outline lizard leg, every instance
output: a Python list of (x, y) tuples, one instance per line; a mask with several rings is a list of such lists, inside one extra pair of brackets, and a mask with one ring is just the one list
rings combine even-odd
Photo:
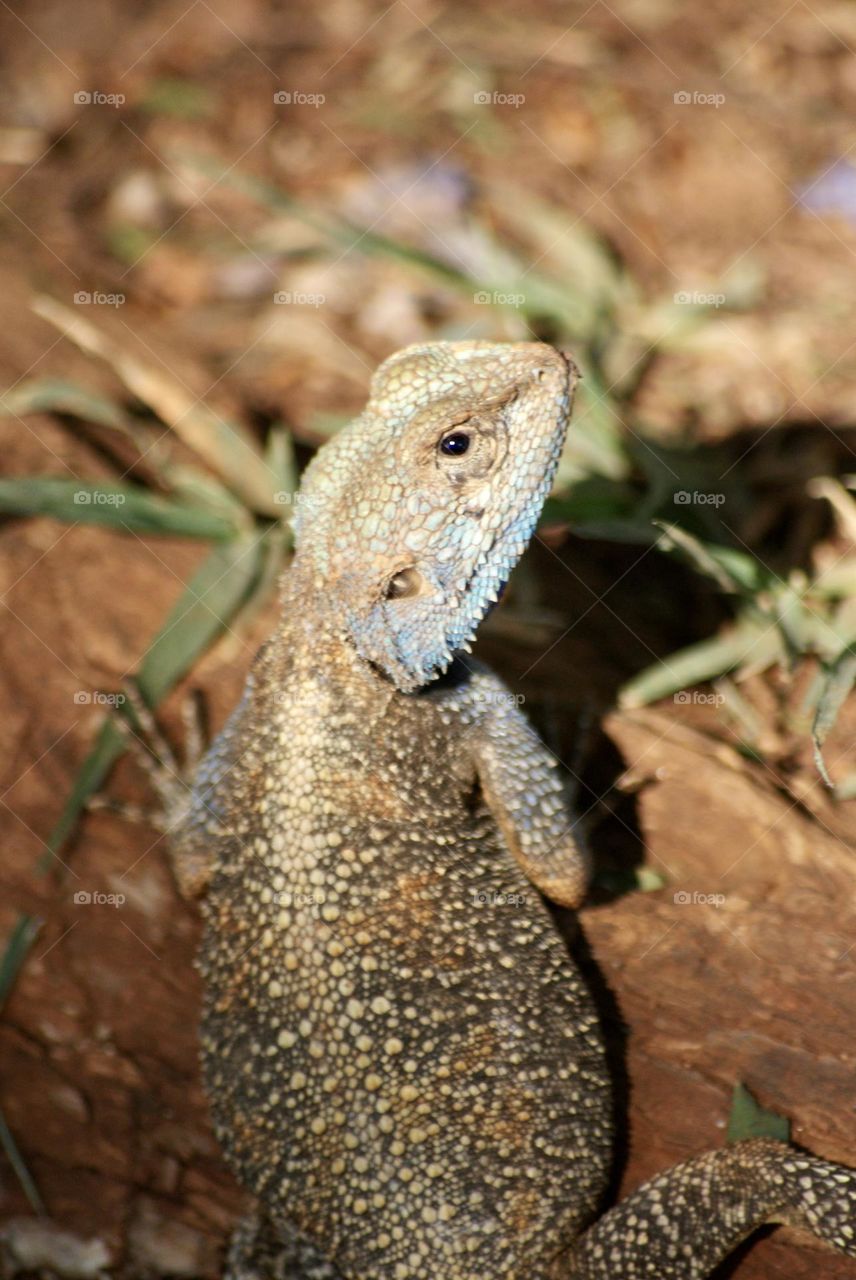
[(222, 1280), (341, 1280), (340, 1273), (317, 1253), (313, 1246), (291, 1231), (278, 1231), (261, 1211), (253, 1210), (240, 1220), (231, 1238)]
[(529, 879), (545, 896), (564, 906), (578, 907), (584, 898), (588, 880), (588, 860), (576, 836), (556, 758), (545, 747), (516, 704), (512, 695), (492, 673), (479, 672), (471, 682), (477, 717), (467, 737), (484, 798), (510, 852)]
[(837, 1251), (856, 1258), (856, 1171), (803, 1154), (771, 1139), (753, 1139), (689, 1160), (648, 1181), (591, 1227), (574, 1250), (569, 1274), (576, 1280), (609, 1280), (620, 1275), (623, 1280), (701, 1280), (757, 1228), (769, 1223), (784, 1223), (810, 1231)]

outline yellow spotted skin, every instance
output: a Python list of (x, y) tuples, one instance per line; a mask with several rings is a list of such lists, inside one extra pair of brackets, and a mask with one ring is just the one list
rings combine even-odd
[[(416, 697), (376, 690), (377, 676), (354, 669), (345, 689), (338, 678), (300, 668), (275, 644), (257, 667), (246, 721), (260, 726), (238, 769), (253, 824), (224, 846), (210, 893), (203, 965), (207, 983), (204, 1040), (207, 1084), (217, 1129), (244, 1182), (268, 1207), (323, 1244), (346, 1276), (518, 1277), (539, 1256), (550, 1259), (593, 1213), (610, 1157), (609, 1094), (595, 1012), (537, 893), (505, 851), (485, 805), (474, 800), (475, 770), (462, 768), (459, 746), (471, 693), (453, 674)], [(287, 692), (296, 676), (313, 691), (298, 728), (290, 715)]]
[[(365, 413), (319, 453), (307, 472), (298, 509), (295, 558), (283, 585), (282, 622), (253, 665), (244, 697), (203, 763), (174, 853), (179, 880), (205, 893), (203, 1065), (214, 1123), (227, 1157), (257, 1206), (235, 1234), (225, 1271), (230, 1280), (495, 1280), (700, 1276), (778, 1206), (757, 1203), (756, 1184), (786, 1183), (792, 1217), (852, 1253), (853, 1176), (833, 1166), (786, 1176), (787, 1148), (748, 1143), (663, 1175), (591, 1227), (607, 1182), (612, 1142), (610, 1085), (594, 1006), (538, 891), (572, 907), (584, 896), (585, 872), (554, 763), (498, 679), (466, 655), (467, 641), (498, 594), (533, 530), (564, 440), (577, 371), (566, 357), (540, 344), (441, 343), (407, 349), (380, 366)], [(800, 1176), (830, 1207), (801, 1219)], [(746, 1223), (731, 1214), (734, 1190), (745, 1191)]]

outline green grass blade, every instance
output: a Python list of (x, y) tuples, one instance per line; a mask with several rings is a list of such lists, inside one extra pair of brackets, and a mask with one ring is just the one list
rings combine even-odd
[(281, 510), (281, 519), (288, 519), (293, 507), (293, 498), (299, 487), (299, 476), (292, 434), (283, 424), (276, 424), (270, 428), (265, 459), (272, 473), (276, 491), (276, 498)]
[(235, 627), (247, 631), (255, 619), (275, 595), (278, 583), (286, 563), (293, 539), (291, 525), (285, 522), (271, 525), (265, 536), (261, 569), (248, 597), (235, 618)]
[(174, 500), (183, 506), (210, 512), (228, 524), (235, 535), (238, 531), (249, 532), (254, 526), (253, 517), (246, 507), (222, 483), (209, 473), (192, 466), (169, 463), (162, 469), (162, 478)]
[(52, 476), (22, 476), (0, 481), (0, 515), (47, 516), (69, 523), (87, 523), (103, 525), (122, 531), (153, 534), (168, 534), (214, 540), (235, 538), (238, 524), (220, 513), (153, 495), (141, 486), (88, 482)]
[[(502, 243), (485, 239), (485, 261), (478, 269), (466, 270), (449, 264), (427, 252), (350, 223), (336, 216), (310, 209), (269, 183), (231, 172), (201, 157), (182, 155), (183, 162), (276, 212), (287, 212), (317, 230), (333, 246), (358, 247), (362, 253), (382, 255), (406, 263), (454, 285), (472, 297), (475, 292), (506, 295), (520, 294), (520, 312), (532, 321), (551, 317), (566, 334), (587, 345), (593, 338), (589, 309), (582, 296), (563, 284), (524, 267)], [(623, 443), (623, 429), (615, 404), (585, 351), (578, 354), (584, 377), (581, 385), (577, 427), (585, 420), (586, 426), (572, 437), (570, 452), (580, 454), (574, 475), (593, 470), (619, 479), (628, 474), (630, 464)]]
[(263, 537), (248, 535), (215, 548), (194, 576), (170, 613), (139, 667), (137, 677), (141, 693), (149, 706), (154, 708), (216, 638), (227, 629), (238, 611), (249, 597), (264, 565), (265, 546)]
[(85, 390), (74, 384), (61, 379), (45, 378), (33, 380), (20, 384), (0, 398), (0, 415), (24, 416), (31, 413), (61, 413), (100, 425), (127, 432), (130, 428), (129, 416), (113, 401)]
[(48, 871), (53, 863), (54, 858), (74, 831), (88, 800), (100, 790), (112, 767), (125, 748), (125, 740), (115, 721), (111, 718), (102, 722), (96, 742), (78, 772), (58, 818), (45, 843), (46, 847), (37, 864), (37, 870), (43, 873)]
[(672, 523), (655, 519), (654, 523), (662, 532), (658, 543), (661, 550), (674, 554), (700, 572), (714, 580), (723, 592), (753, 596), (770, 585), (769, 575), (762, 565), (751, 556), (731, 548), (703, 542), (688, 531)]
[(154, 115), (167, 116), (185, 120), (197, 120), (209, 117), (216, 108), (217, 102), (215, 93), (209, 88), (195, 82), (177, 77), (160, 77), (150, 80), (146, 85), (144, 94), (138, 104), (138, 109)]
[[(41, 926), (41, 922), (29, 916), (21, 914), (13, 927), (0, 963), (0, 1011), (2, 1009)], [(38, 1214), (44, 1214), (45, 1208), (37, 1187), (23, 1159), (4, 1115), (0, 1109), (0, 1144), (33, 1210)]]
[(269, 209), (290, 214), (318, 231), (332, 243), (349, 248), (356, 246), (363, 253), (379, 253), (421, 268), (450, 282), (465, 283), (468, 289), (472, 287), (472, 282), (466, 274), (424, 251), (402, 244), (383, 235), (354, 225), (342, 218), (308, 206), (270, 183), (234, 171), (201, 155), (182, 152), (178, 158), (182, 164), (193, 168), (214, 181), (242, 194)]
[(34, 1181), (22, 1157), (3, 1113), (0, 1110), (0, 1146), (3, 1150), (18, 1179), (30, 1205), (38, 1215), (43, 1216), (46, 1212), (45, 1207)]
[(588, 305), (598, 310), (613, 310), (634, 294), (633, 284), (614, 253), (603, 239), (586, 223), (562, 207), (547, 202), (523, 189), (517, 189), (511, 201), (505, 189), (495, 184), (491, 187), (491, 194), (502, 213), (503, 222), (513, 228), (516, 235), (533, 246), (540, 261), (546, 262), (552, 277), (557, 278), (584, 298)]
[(790, 1124), (787, 1118), (761, 1106), (743, 1083), (734, 1086), (731, 1111), (727, 1129), (727, 1141), (731, 1143), (753, 1138), (770, 1138), (785, 1142), (790, 1141)]
[(831, 790), (836, 788), (828, 772), (822, 752), (822, 747), (856, 681), (856, 652), (848, 648), (841, 654), (828, 671), (822, 689), (812, 727), (812, 738), (815, 763), (824, 782)]
[(743, 617), (727, 632), (684, 648), (649, 666), (623, 686), (618, 697), (621, 709), (635, 709), (670, 695), (710, 681), (739, 667), (748, 660), (766, 666), (782, 656), (782, 639), (776, 628), (759, 619)]
[(0, 1011), (2, 1009), (32, 944), (41, 928), (41, 921), (22, 913), (18, 918), (9, 937), (0, 965)]
[[(546, 501), (543, 511), (543, 523), (562, 521), (574, 526), (574, 533), (578, 523), (589, 521), (625, 521), (634, 519), (639, 497), (631, 486), (602, 475), (590, 475), (576, 481), (563, 490), (556, 490)], [(648, 540), (652, 541), (659, 535), (649, 519), (647, 523)]]
[[(142, 661), (137, 674), (140, 691), (146, 702), (153, 709), (183, 676), (214, 639), (227, 628), (250, 595), (263, 566), (264, 555), (262, 542), (244, 537), (214, 548), (186, 587)], [(101, 788), (113, 765), (125, 748), (125, 738), (113, 718), (103, 722), (95, 744), (79, 771), (58, 819), (46, 842), (46, 852), (40, 860), (39, 869), (44, 871), (75, 829), (87, 801)]]
[(603, 475), (615, 480), (627, 479), (633, 466), (625, 438), (626, 434), (616, 402), (604, 385), (597, 370), (584, 352), (579, 352), (577, 358), (582, 374), (572, 426), (560, 463), (556, 479), (556, 487), (560, 492), (570, 480), (593, 473)]

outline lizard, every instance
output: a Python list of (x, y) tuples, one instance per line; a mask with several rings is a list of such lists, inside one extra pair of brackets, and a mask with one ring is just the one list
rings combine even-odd
[(254, 1206), (234, 1232), (224, 1274), (231, 1280), (689, 1280), (704, 1277), (759, 1225), (778, 1221), (805, 1228), (842, 1253), (856, 1258), (856, 1173), (771, 1139), (751, 1139), (689, 1159), (649, 1181), (600, 1216), (615, 1140), (609, 1073), (596, 1007), (545, 902), (577, 909), (586, 893), (587, 867), (556, 764), (501, 680), (469, 655), (470, 642), (532, 536), (565, 440), (578, 373), (571, 358), (545, 344), (460, 341), (414, 345), (388, 358), (374, 374), (366, 410), (317, 452), (304, 474), (294, 520), (294, 556), (283, 578), (279, 624), (253, 663), (242, 699), (200, 765), (189, 800), (173, 791), (172, 856), (180, 888), (204, 902), (202, 1071), (218, 1139)]

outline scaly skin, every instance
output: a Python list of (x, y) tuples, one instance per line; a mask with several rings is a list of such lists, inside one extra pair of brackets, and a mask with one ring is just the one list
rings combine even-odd
[(179, 879), (187, 891), (205, 892), (203, 1061), (215, 1126), (228, 1158), (259, 1207), (235, 1233), (226, 1273), (236, 1280), (518, 1280), (699, 1277), (764, 1220), (795, 1220), (855, 1257), (856, 1180), (851, 1173), (769, 1142), (746, 1143), (689, 1162), (652, 1181), (589, 1229), (607, 1180), (612, 1136), (610, 1090), (600, 1032), (591, 1000), (539, 894), (578, 906), (586, 880), (554, 764), (497, 678), (461, 653), (530, 538), (563, 444), (576, 373), (568, 359), (540, 344), (449, 343), (409, 348), (380, 366), (365, 413), (320, 452), (305, 476), (296, 531), (296, 556), (285, 580), (281, 624), (256, 661), (243, 699), (203, 764), (174, 855)]

